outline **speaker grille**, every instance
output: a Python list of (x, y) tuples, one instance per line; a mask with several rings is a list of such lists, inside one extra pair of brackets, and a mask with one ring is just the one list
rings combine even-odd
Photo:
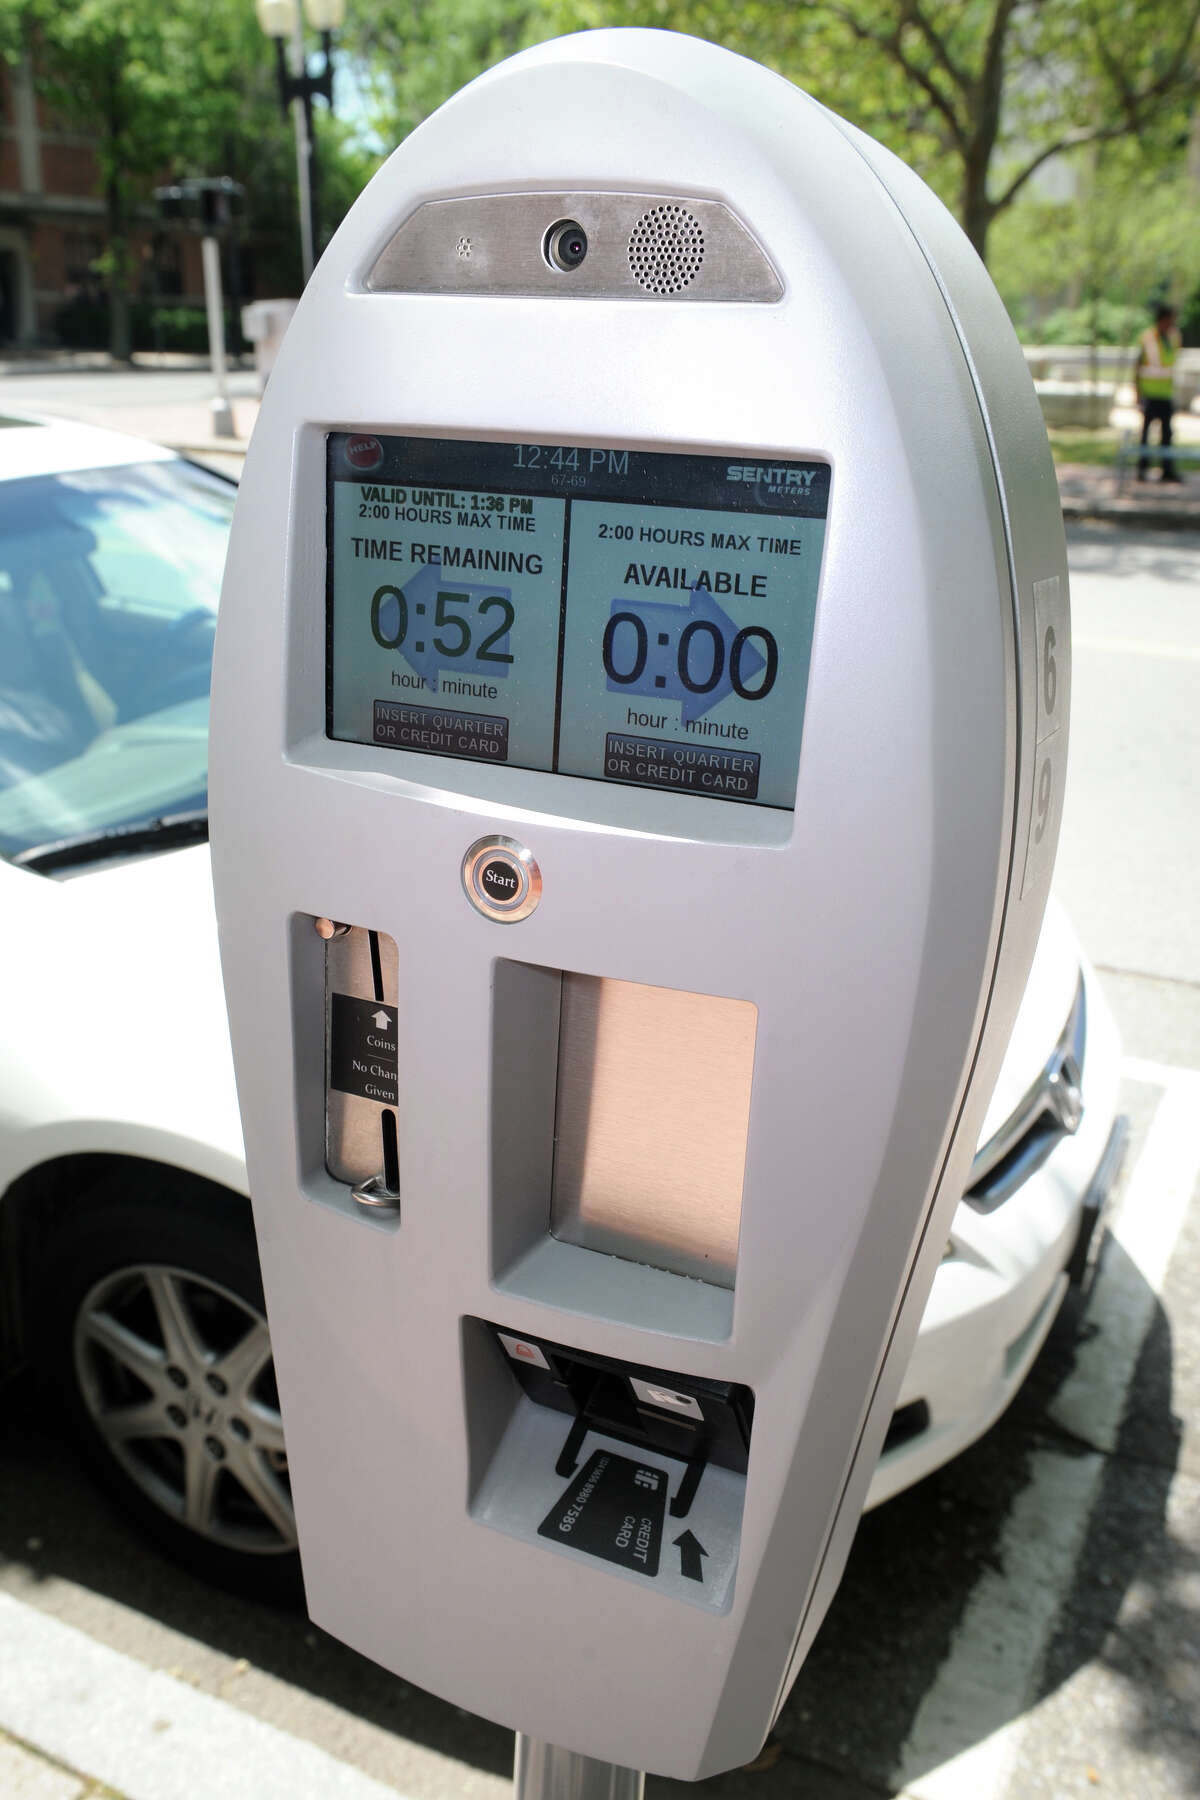
[(629, 269), (634, 279), (647, 291), (664, 295), (679, 292), (690, 284), (699, 273), (705, 254), (704, 233), (699, 221), (685, 206), (669, 203), (653, 207), (643, 214), (631, 232), (628, 250)]

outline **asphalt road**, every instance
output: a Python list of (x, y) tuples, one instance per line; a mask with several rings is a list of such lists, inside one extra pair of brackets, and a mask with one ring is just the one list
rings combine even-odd
[[(901, 1793), (913, 1800), (1195, 1799), (1200, 1787), (1200, 834), (1200, 537), (1139, 535), (1094, 528), (1072, 537), (1075, 686), (1067, 809), (1057, 883), (1120, 1018), (1127, 1057), (1123, 1101), (1133, 1120), (1133, 1143), (1091, 1294), (1069, 1300), (1026, 1387), (998, 1427), (955, 1463), (863, 1521), (841, 1591), (780, 1720), (771, 1766), (704, 1784), (712, 1800), (866, 1800)], [(0, 1665), (9, 1633), (9, 1684), (20, 1670), (23, 1637), (61, 1672), (19, 1727), (0, 1709), (11, 1733), (137, 1800), (233, 1795), (379, 1800), (391, 1790), (422, 1800), (507, 1794), (512, 1737), (396, 1681), (304, 1621), (200, 1586), (144, 1548), (93, 1493), (30, 1399), (14, 1392), (2, 1400), (5, 1449), (0, 1461)], [(177, 1733), (196, 1743), (186, 1787), (154, 1773), (154, 1743)], [(675, 1784), (651, 1780), (651, 1800), (665, 1800)]]

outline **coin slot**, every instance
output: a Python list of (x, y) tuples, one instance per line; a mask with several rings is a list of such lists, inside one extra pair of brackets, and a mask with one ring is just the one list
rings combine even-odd
[(397, 1123), (396, 1114), (390, 1110), (385, 1110), (382, 1116), (382, 1144), (384, 1179), (388, 1191), (396, 1194), (399, 1190), (399, 1168)]
[(376, 1176), (390, 1193), (399, 1190), (398, 1063), (398, 954), (395, 940), (386, 933), (355, 926), (325, 942), (325, 1072), (326, 1103), (325, 1166), (333, 1179), (354, 1187)]

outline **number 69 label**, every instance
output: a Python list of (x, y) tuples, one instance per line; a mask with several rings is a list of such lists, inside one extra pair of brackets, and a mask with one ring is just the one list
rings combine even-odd
[(1037, 657), (1035, 744), (1032, 772), (1032, 796), (1021, 893), (1022, 899), (1038, 884), (1048, 866), (1057, 838), (1057, 826), (1062, 804), (1062, 785), (1065, 772), (1065, 734), (1060, 729), (1066, 717), (1069, 689), (1069, 618), (1061, 578), (1053, 577), (1034, 584), (1034, 604)]

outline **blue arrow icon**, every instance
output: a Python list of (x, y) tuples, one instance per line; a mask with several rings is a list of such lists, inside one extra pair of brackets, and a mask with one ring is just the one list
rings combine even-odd
[[(634, 680), (607, 679), (607, 691), (680, 701), (682, 723), (692, 723), (734, 692), (730, 671), (730, 651), (739, 629), (703, 584), (695, 583), (687, 606), (623, 597), (611, 601), (608, 668), (643, 665)], [(766, 667), (766, 660), (751, 643), (743, 639), (739, 657), (739, 679), (744, 685)], [(615, 629), (611, 623), (619, 614), (625, 616)], [(684, 681), (685, 671), (692, 685)]]
[[(510, 629), (514, 616), (510, 588), (464, 581), (453, 572), (445, 572), (440, 562), (426, 562), (402, 588), (407, 618), (400, 654), (433, 692), (439, 691), (439, 671), (461, 675), (485, 675), (488, 679), (507, 678), (512, 663), (498, 659), (510, 654)], [(481, 661), (477, 647), (486, 644), (489, 654)]]

